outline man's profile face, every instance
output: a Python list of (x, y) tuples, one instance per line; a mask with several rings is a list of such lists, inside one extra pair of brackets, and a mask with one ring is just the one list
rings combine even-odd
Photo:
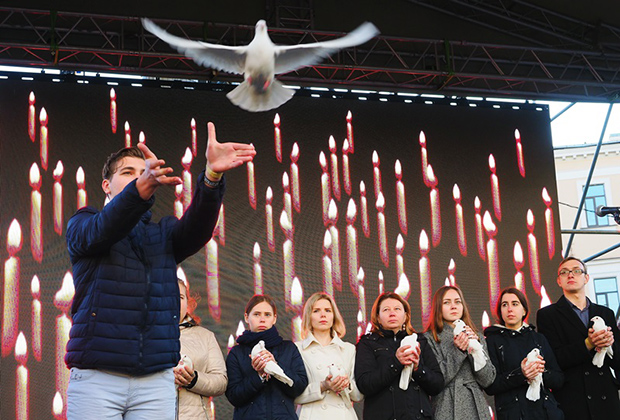
[(106, 195), (110, 200), (112, 199), (125, 188), (125, 186), (135, 179), (139, 178), (145, 169), (145, 160), (140, 158), (128, 156), (120, 160), (117, 164), (116, 169), (109, 179), (110, 180), (104, 179), (102, 183), (102, 188)]
[[(584, 267), (578, 260), (569, 260), (559, 266), (558, 271), (557, 282), (564, 292), (577, 292), (582, 290), (589, 279), (589, 275), (585, 271)], [(580, 273), (575, 273), (575, 270), (582, 272)]]

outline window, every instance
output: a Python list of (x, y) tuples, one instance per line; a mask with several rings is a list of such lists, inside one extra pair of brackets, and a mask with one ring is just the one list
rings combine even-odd
[(606, 206), (606, 201), (604, 184), (591, 184), (588, 189), (585, 201), (585, 212), (587, 224), (588, 227), (607, 226), (610, 224), (608, 216), (602, 217), (597, 216), (595, 212), (596, 208), (601, 205)]
[(596, 303), (607, 307), (616, 313), (620, 304), (616, 277), (610, 277), (606, 278), (594, 278), (594, 286), (596, 298)]

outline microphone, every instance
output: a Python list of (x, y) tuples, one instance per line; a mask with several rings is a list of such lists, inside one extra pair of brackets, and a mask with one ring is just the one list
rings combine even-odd
[(607, 215), (615, 215), (620, 214), (620, 207), (606, 207), (602, 205), (601, 205), (596, 208), (595, 212), (597, 216), (602, 217), (606, 216)]

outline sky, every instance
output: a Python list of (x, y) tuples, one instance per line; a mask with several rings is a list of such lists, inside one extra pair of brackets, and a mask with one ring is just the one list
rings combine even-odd
[[(592, 103), (577, 103), (550, 123), (551, 124), (552, 136), (554, 147), (598, 143), (602, 129), (609, 106), (609, 104)], [(608, 141), (610, 134), (616, 133), (620, 136), (620, 103), (613, 106), (606, 131), (605, 130), (604, 141)], [(537, 101), (537, 103), (544, 103), (549, 105), (550, 115), (552, 119), (571, 103), (567, 102), (547, 102)]]

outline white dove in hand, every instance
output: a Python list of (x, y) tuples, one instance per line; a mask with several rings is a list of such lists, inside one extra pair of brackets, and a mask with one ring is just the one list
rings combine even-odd
[[(399, 383), (399, 387), (403, 390), (407, 390), (412, 377), (413, 369), (413, 364), (403, 366)], [(407, 346), (407, 345), (411, 346), (407, 351), (408, 354), (414, 351), (418, 343), (417, 339), (417, 335), (418, 334), (414, 333), (410, 335), (403, 338), (401, 342), (400, 347)]]
[[(468, 351), (472, 356), (474, 363), (474, 370), (477, 371), (481, 370), (485, 366), (487, 362), (483, 347), (481, 343), (476, 339), (470, 338), (468, 341)], [(453, 323), (454, 327), (454, 331), (453, 332), (455, 337), (459, 335), (462, 332), (466, 332), (465, 328), (466, 326), (465, 322), (460, 319), (458, 319)]]
[[(540, 397), (540, 391), (543, 380), (542, 379), (542, 373), (538, 373), (531, 381), (526, 392), (526, 398), (532, 401), (537, 401)], [(526, 365), (530, 365), (529, 364), (539, 360), (540, 352), (538, 348), (535, 348), (530, 351), (526, 357), (527, 360)]]
[(269, 37), (265, 20), (259, 20), (255, 27), (255, 36), (247, 46), (229, 46), (190, 40), (171, 35), (148, 19), (142, 18), (144, 28), (169, 44), (180, 52), (203, 66), (231, 73), (244, 75), (244, 82), (226, 95), (230, 101), (241, 108), (253, 112), (266, 111), (278, 107), (289, 100), (295, 92), (286, 88), (275, 79), (275, 75), (292, 71), (318, 63), (323, 58), (341, 49), (363, 44), (380, 32), (372, 23), (366, 22), (344, 37), (328, 41), (287, 46), (274, 44)]
[[(597, 366), (599, 368), (603, 367), (605, 357), (607, 354), (611, 358), (613, 358), (613, 350), (611, 346), (608, 346), (597, 349), (592, 361), (593, 365)], [(593, 323), (592, 327), (595, 332), (608, 329), (607, 326), (602, 318), (598, 316), (594, 316), (591, 320)]]
[[(274, 377), (280, 381), (292, 387), (294, 382), (291, 378), (288, 377), (280, 366), (274, 361), (270, 360), (265, 365), (264, 372)], [(266, 349), (264, 341), (260, 340), (253, 348), (251, 353), (252, 359), (258, 355), (262, 351)]]
[(328, 371), (330, 376), (331, 374), (332, 379), (341, 376), (347, 376), (345, 371), (338, 365), (332, 364), (328, 366)]

